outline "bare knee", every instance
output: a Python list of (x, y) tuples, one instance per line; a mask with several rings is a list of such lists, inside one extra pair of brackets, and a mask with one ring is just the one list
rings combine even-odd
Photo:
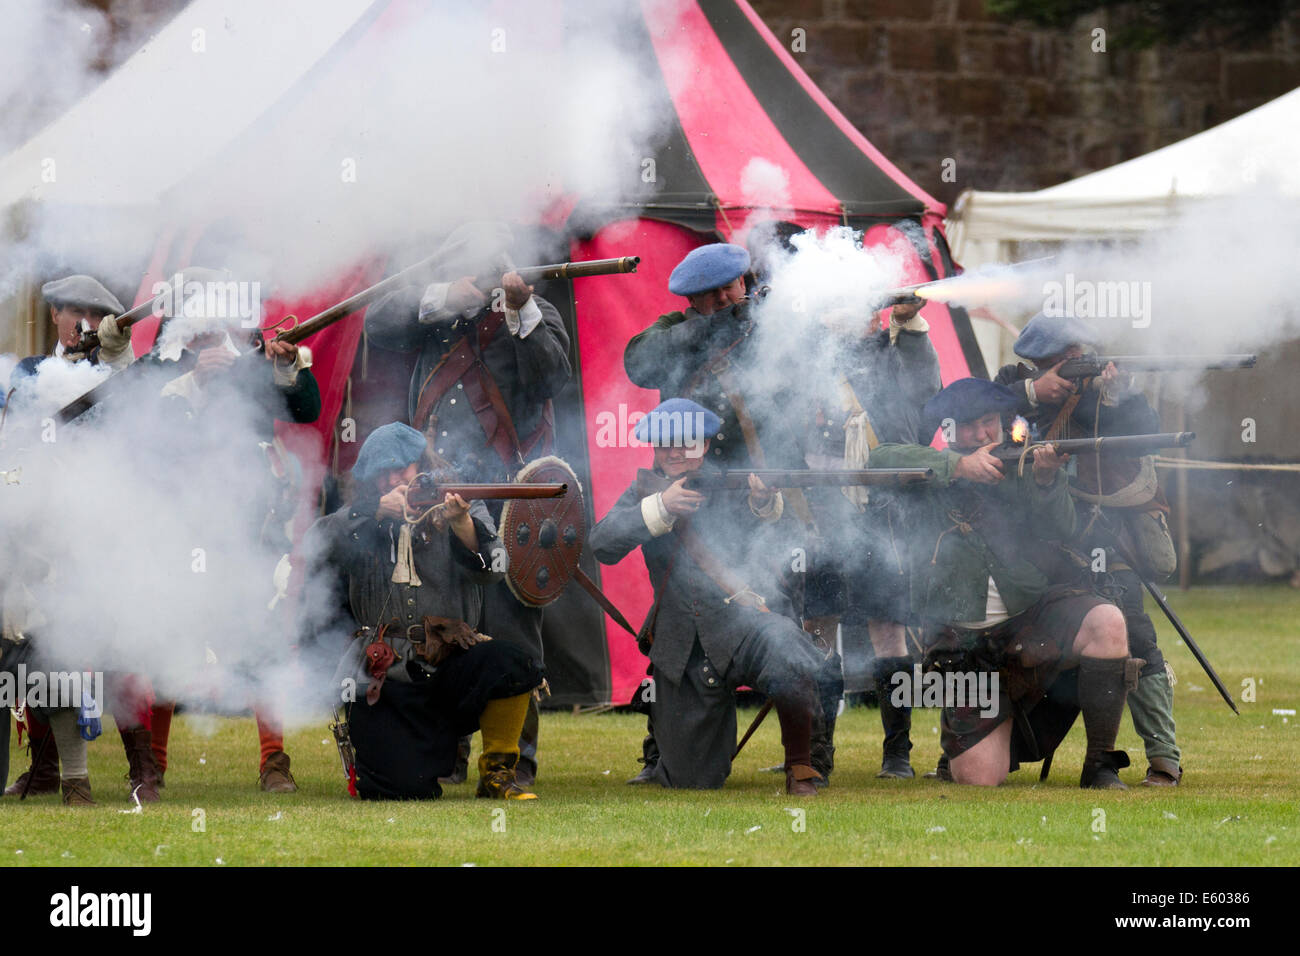
[(959, 760), (950, 761), (950, 769), (954, 782), (965, 785), (995, 787), (1001, 784), (1008, 775), (1008, 771), (1005, 767), (1000, 771), (993, 767), (985, 765), (965, 766), (959, 768)]
[(1113, 658), (1126, 657), (1128, 653), (1127, 632), (1123, 612), (1115, 605), (1105, 604), (1093, 608), (1085, 617), (1074, 643), (1074, 648), (1081, 656), (1099, 658)]
[(967, 785), (992, 787), (1000, 785), (1009, 774), (1010, 756), (1011, 720), (1006, 720), (991, 733), (968, 750), (956, 757), (950, 759), (950, 769), (954, 782)]

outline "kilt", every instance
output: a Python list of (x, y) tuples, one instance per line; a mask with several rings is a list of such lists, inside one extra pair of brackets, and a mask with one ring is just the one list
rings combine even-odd
[(1070, 586), (1051, 588), (1036, 604), (1010, 619), (980, 632), (946, 627), (927, 643), (926, 668), (942, 671), (957, 670), (999, 675), (997, 709), (992, 716), (983, 716), (978, 707), (944, 707), (940, 717), (941, 747), (950, 760), (972, 748), (1008, 719), (1017, 719), (1013, 728), (1012, 769), (1021, 761), (1036, 761), (1052, 751), (1068, 731), (1078, 713), (1072, 664), (1067, 665), (1073, 642), (1086, 616), (1093, 608), (1113, 602)]

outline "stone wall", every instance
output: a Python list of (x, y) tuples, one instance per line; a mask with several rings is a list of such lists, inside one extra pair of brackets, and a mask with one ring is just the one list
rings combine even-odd
[[(801, 29), (803, 50), (792, 54), (849, 120), (911, 178), (942, 201), (951, 202), (963, 189), (1018, 190), (1042, 188), (1132, 158), (1216, 125), (1300, 85), (1300, 12), (1265, 37), (1240, 49), (1221, 49), (1207, 36), (1197, 36), (1177, 46), (1137, 52), (1116, 49), (1106, 13), (1081, 18), (1071, 28), (1057, 31), (1001, 21), (986, 13), (984, 0), (750, 0), (752, 6), (787, 48), (797, 47), (793, 32)], [(1106, 52), (1093, 52), (1094, 28), (1107, 29)], [(944, 158), (956, 160), (953, 182), (942, 178)]]

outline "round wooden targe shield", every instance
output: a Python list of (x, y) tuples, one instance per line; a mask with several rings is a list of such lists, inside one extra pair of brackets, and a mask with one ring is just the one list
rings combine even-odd
[(521, 483), (565, 482), (569, 485), (566, 495), (559, 498), (529, 499), (511, 499), (506, 502), (501, 515), (500, 537), (507, 551), (509, 564), (507, 582), (511, 590), (523, 604), (536, 607), (546, 606), (557, 598), (574, 574), (585, 543), (586, 529), (584, 501), (581, 486), (572, 468), (559, 457), (547, 456), (528, 463), (516, 476), (515, 481)]

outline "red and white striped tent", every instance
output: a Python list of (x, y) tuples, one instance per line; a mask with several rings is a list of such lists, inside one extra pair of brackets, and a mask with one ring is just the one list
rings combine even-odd
[[(942, 229), (945, 207), (907, 178), (858, 132), (815, 86), (788, 49), (767, 29), (745, 0), (616, 0), (627, 5), (634, 25), (620, 41), (670, 123), (654, 152), (655, 176), (615, 204), (570, 186), (556, 198), (545, 226), (559, 236), (571, 259), (640, 255), (637, 274), (552, 284), (544, 292), (570, 322), (575, 376), (557, 405), (558, 452), (578, 469), (594, 519), (604, 514), (651, 454), (646, 448), (596, 448), (597, 416), (603, 411), (650, 409), (659, 397), (629, 383), (621, 358), (628, 338), (683, 302), (666, 291), (669, 271), (694, 246), (731, 238), (751, 212), (741, 175), (756, 156), (782, 171), (788, 183), (779, 217), (807, 226), (847, 224), (864, 231), (867, 243), (911, 248), (904, 282), (948, 276), (955, 270)], [(232, 111), (242, 99), (252, 114), (239, 123), (226, 116), (227, 142), (216, 142), (211, 122), (201, 128), (203, 164), (181, 151), (165, 169), (156, 151), (130, 152), (134, 182), (147, 181), (164, 192), (241, 149), (295, 111), (315, 109), (326, 80), (355, 74), (358, 83), (379, 83), (375, 54), (409, 14), (411, 0), (333, 0), (328, 5), (287, 0), (247, 12), (255, 17), (298, 6), (314, 21), (285, 52), (276, 84), (246, 91), (209, 88), (215, 108)], [(340, 413), (358, 404), (405, 409), (403, 370), (370, 349), (361, 362), (362, 318), (359, 314), (310, 338), (325, 407), (318, 423), (285, 431), (303, 460), (346, 470), (358, 446), (338, 442)], [(628, 701), (646, 666), (632, 639), (572, 587), (547, 613), (547, 666), (559, 704)], [(945, 381), (985, 371), (966, 313), (936, 302), (924, 306)], [(359, 251), (357, 264), (302, 300), (271, 302), (265, 310), (269, 325), (290, 312), (304, 318), (370, 284), (408, 262), (387, 263)], [(587, 567), (635, 625), (652, 603), (649, 583), (638, 554), (612, 568)], [(160, 238), (137, 300), (158, 280), (201, 256), (204, 226), (190, 223)], [(553, 6), (556, 24), (584, 16), (585, 3), (544, 0)], [(184, 95), (185, 79), (149, 86), (164, 112), (169, 97)], [(203, 18), (180, 16), (150, 44), (165, 49), (169, 30), (184, 32)], [(94, 198), (106, 173), (103, 163), (90, 170), (81, 202)], [(273, 39), (246, 28), (245, 42), (271, 45), (260, 55), (281, 56)], [(444, 188), (431, 162), (427, 182), (410, 182), (411, 190)], [(63, 132), (83, 135), (103, 106), (91, 105), (81, 126)], [(206, 7), (220, 21), (216, 0), (196, 0), (190, 10)], [(150, 346), (152, 328), (135, 335), (137, 350)], [(91, 97), (110, 96), (116, 75)], [(581, 50), (557, 50), (557, 56), (581, 56)], [(176, 111), (178, 124), (191, 120), (190, 112)], [(58, 188), (75, 191), (67, 175)], [(227, 82), (196, 76), (193, 82)]]

